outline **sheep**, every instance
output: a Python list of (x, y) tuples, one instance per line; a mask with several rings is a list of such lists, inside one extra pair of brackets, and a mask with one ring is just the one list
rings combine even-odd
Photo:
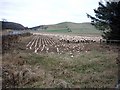
[(67, 39), (67, 43), (70, 43), (69, 39), (68, 41)]
[(57, 48), (57, 53), (59, 53), (59, 48)]

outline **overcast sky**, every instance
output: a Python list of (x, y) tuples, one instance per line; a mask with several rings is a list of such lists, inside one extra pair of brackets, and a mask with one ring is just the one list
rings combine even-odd
[(90, 19), (87, 18), (86, 13), (88, 13), (92, 15), (94, 15), (94, 13), (93, 9), (97, 8), (98, 6), (98, 1), (101, 1), (99, 0), (0, 0), (0, 19), (4, 18), (8, 20), (7, 21), (17, 22), (22, 24), (22, 25), (30, 27), (39, 25), (50, 24), (54, 24), (66, 21), (74, 22), (78, 23), (85, 22), (90, 22)]

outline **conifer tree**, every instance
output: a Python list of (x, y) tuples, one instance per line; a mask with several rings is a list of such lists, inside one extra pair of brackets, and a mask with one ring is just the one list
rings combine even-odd
[(95, 16), (90, 16), (92, 15), (87, 14), (88, 18), (91, 18), (91, 24), (93, 25), (98, 29), (102, 31), (102, 35), (104, 39), (109, 40), (120, 40), (120, 1), (116, 2), (105, 2), (105, 4), (104, 4), (100, 2), (99, 3), (99, 7), (96, 9), (94, 9)]

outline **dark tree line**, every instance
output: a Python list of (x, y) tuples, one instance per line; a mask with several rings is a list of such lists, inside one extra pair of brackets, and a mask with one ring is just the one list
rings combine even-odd
[(96, 9), (94, 9), (95, 16), (90, 16), (92, 15), (87, 14), (88, 18), (91, 18), (91, 24), (93, 25), (98, 29), (102, 31), (102, 35), (104, 39), (109, 40), (120, 40), (120, 1), (118, 2), (105, 2), (105, 4), (104, 4), (100, 2), (99, 3), (99, 7)]
[(8, 29), (17, 30), (24, 30), (26, 28), (24, 26), (18, 23), (10, 22), (4, 21), (0, 21), (2, 24), (2, 30)]

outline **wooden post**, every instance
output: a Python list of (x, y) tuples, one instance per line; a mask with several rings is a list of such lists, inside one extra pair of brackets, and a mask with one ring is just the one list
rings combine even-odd
[(120, 89), (120, 46), (118, 49), (118, 57), (116, 58), (116, 62), (118, 66), (118, 77), (117, 84), (115, 88), (118, 90)]

